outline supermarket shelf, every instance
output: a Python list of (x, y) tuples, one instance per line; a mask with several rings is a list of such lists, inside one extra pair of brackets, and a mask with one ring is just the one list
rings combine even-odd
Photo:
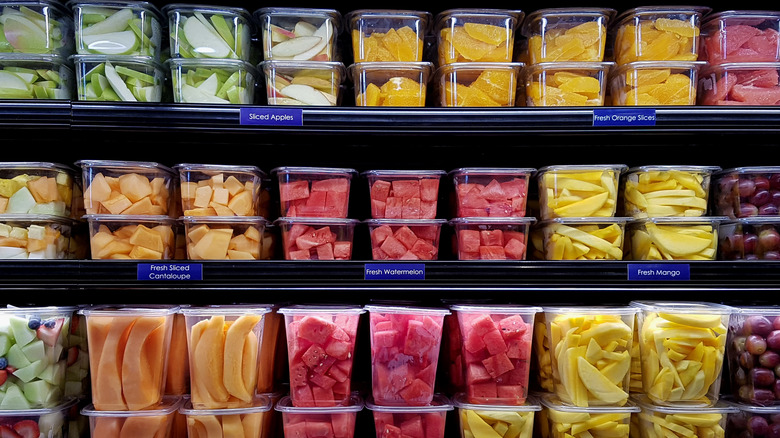
[(4, 128), (18, 128), (27, 129), (32, 128), (36, 129), (41, 128), (51, 129), (60, 128), (69, 128), (72, 124), (72, 110), (71, 103), (67, 101), (48, 100), (42, 101), (18, 100), (0, 100), (0, 126)]

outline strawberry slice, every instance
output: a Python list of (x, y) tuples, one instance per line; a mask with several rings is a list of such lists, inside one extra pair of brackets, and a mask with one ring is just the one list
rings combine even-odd
[(45, 345), (50, 347), (54, 347), (57, 343), (59, 336), (64, 324), (65, 318), (59, 318), (54, 320), (54, 326), (50, 328), (46, 326), (48, 324), (42, 324), (38, 327), (37, 332), (37, 337), (43, 341)]
[(0, 370), (0, 385), (3, 385), (6, 381), (8, 377), (8, 373), (7, 369), (2, 369), (4, 370)]
[(71, 366), (72, 365), (77, 361), (79, 354), (79, 348), (74, 346), (69, 348), (67, 354), (67, 366)]
[(24, 438), (39, 438), (40, 432), (39, 427), (37, 422), (32, 420), (23, 420), (14, 424), (13, 429), (18, 435)]
[[(19, 434), (10, 427), (5, 425), (0, 425), (0, 438), (26, 438)], [(37, 429), (37, 425), (36, 423), (36, 427)]]

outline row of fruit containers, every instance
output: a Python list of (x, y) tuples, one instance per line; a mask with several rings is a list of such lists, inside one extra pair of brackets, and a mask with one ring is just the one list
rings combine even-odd
[[(520, 10), (474, 9), (449, 9), (433, 17), (426, 11), (392, 10), (355, 10), (343, 17), (338, 11), (326, 9), (262, 8), (251, 14), (243, 9), (201, 5), (172, 4), (159, 11), (148, 2), (70, 2), (67, 7), (44, 1), (4, 2), (0, 48), (0, 98), (164, 102), (234, 104), (253, 104), (262, 100), (255, 93), (256, 84), (262, 83), (268, 105), (302, 105), (337, 106), (345, 100), (341, 92), (351, 76), (356, 106), (547, 106), (776, 104), (780, 101), (778, 39), (780, 13), (773, 11), (734, 11), (712, 14), (709, 7), (642, 7), (625, 11), (615, 18), (616, 10), (600, 8), (558, 8), (537, 10), (526, 18)], [(343, 55), (338, 44), (348, 30), (352, 51)], [(341, 58), (355, 61), (346, 65)]]

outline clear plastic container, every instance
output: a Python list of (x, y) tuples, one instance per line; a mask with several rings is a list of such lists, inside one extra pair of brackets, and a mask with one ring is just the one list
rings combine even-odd
[(726, 63), (759, 62), (780, 62), (780, 52), (778, 46), (778, 40), (780, 28), (780, 12), (765, 10), (727, 10), (716, 14), (708, 15), (702, 24), (702, 39), (700, 59), (707, 61), (711, 66)]
[(730, 317), (734, 309), (728, 306), (708, 302), (662, 301), (632, 301), (630, 305), (639, 309), (637, 316), (644, 392), (655, 405), (666, 405), (702, 407), (711, 406), (719, 399), (727, 332)]
[(553, 8), (541, 9), (529, 14), (523, 22), (521, 33), (528, 39), (529, 63), (534, 64), (549, 62), (600, 62), (604, 61), (607, 38), (607, 29), (616, 12), (614, 9), (604, 8)]
[(631, 9), (623, 12), (616, 19), (615, 27), (614, 52), (615, 59), (619, 65), (639, 61), (696, 61), (699, 55), (701, 19), (711, 11), (710, 7), (688, 6), (647, 6)]
[(776, 217), (780, 216), (780, 166), (753, 166), (732, 168), (713, 174), (714, 183), (713, 202), (713, 214), (722, 215), (732, 218), (740, 218), (758, 216), (769, 216)]
[(341, 32), (343, 18), (337, 10), (331, 9), (299, 8), (285, 7), (263, 7), (254, 12), (255, 19), (260, 25), (263, 54), (264, 60), (327, 61), (336, 61), (340, 59), (338, 43), (338, 36)]
[(271, 399), (264, 395), (257, 395), (252, 400), (250, 405), (243, 407), (235, 407), (218, 409), (196, 408), (189, 399), (179, 408), (179, 412), (186, 416), (188, 434), (192, 436), (211, 436), (218, 431), (225, 437), (242, 436), (246, 438), (263, 438), (269, 436), (265, 426), (264, 421), (273, 407)]
[(59, 260), (71, 258), (70, 249), (70, 242), (75, 226), (75, 221), (68, 218), (41, 214), (37, 215), (2, 214), (0, 218), (0, 259), (34, 259)]
[[(541, 405), (535, 400), (530, 400), (522, 405), (490, 405), (469, 403), (464, 393), (455, 394), (453, 402), (458, 412), (459, 424), (461, 432), (461, 438), (488, 436), (499, 438), (534, 438), (535, 414), (541, 411)], [(493, 434), (488, 433), (489, 429)]]
[(372, 248), (372, 260), (438, 260), (439, 246), (441, 227), (447, 221), (443, 219), (369, 219), (364, 221), (368, 226)]
[(309, 217), (348, 218), (349, 197), (351, 180), (357, 173), (354, 169), (344, 168), (302, 167), (279, 167), (272, 170), (278, 179), (280, 203), (280, 216), (287, 217)]
[(183, 163), (175, 165), (173, 169), (178, 172), (181, 186), (182, 211), (185, 216), (259, 216), (259, 199), (262, 188), (262, 181), (265, 175), (257, 166), (198, 164)]
[(613, 106), (626, 106), (695, 105), (697, 100), (696, 95), (699, 69), (705, 64), (698, 61), (638, 61), (618, 66), (613, 72), (609, 85)]
[(692, 217), (703, 216), (707, 214), (711, 179), (711, 175), (722, 168), (715, 166), (701, 166), (649, 165), (629, 169), (623, 177), (623, 211), (626, 216), (639, 217), (662, 217), (677, 216)]
[(258, 77), (256, 69), (250, 63), (240, 60), (229, 59), (181, 58), (171, 58), (165, 61), (165, 65), (170, 71), (174, 103), (234, 104), (253, 104), (255, 100), (255, 82)]
[(72, 216), (73, 211), (75, 182), (76, 173), (74, 169), (61, 164), (46, 162), (2, 162), (0, 166), (0, 214), (27, 214), (38, 215), (42, 214), (66, 217)]
[(390, 436), (401, 436), (404, 431), (423, 434), (425, 438), (444, 438), (447, 412), (453, 410), (453, 406), (447, 398), (437, 393), (429, 404), (422, 406), (390, 406), (379, 404), (370, 398), (365, 403), (367, 409), (372, 411), (377, 437)]
[(270, 223), (265, 226), (261, 248), (261, 260), (270, 260), (274, 259), (277, 253), (278, 243), (281, 237), (281, 233), (278, 226)]
[(515, 107), (517, 85), (521, 80), (522, 63), (461, 62), (444, 65), (435, 71), (433, 79), (437, 96), (437, 105), (443, 107)]
[(93, 260), (113, 259), (118, 260), (169, 260), (173, 259), (176, 247), (175, 228), (177, 221), (167, 216), (121, 215), (86, 215), (89, 224), (91, 255)]
[(759, 260), (780, 260), (780, 218), (774, 217), (751, 217), (725, 221), (720, 223), (719, 227), (718, 258), (722, 260), (744, 260), (748, 261)]
[(593, 436), (605, 434), (615, 438), (629, 438), (631, 414), (637, 413), (641, 410), (633, 403), (629, 402), (623, 406), (606, 406), (578, 407), (565, 405), (553, 394), (545, 394), (541, 396), (542, 411), (547, 418), (549, 430), (555, 437), (556, 433), (567, 434), (576, 437), (583, 437), (589, 434)]
[(75, 30), (75, 47), (78, 54), (147, 56), (154, 60), (159, 60), (161, 55), (162, 35), (165, 22), (159, 9), (150, 2), (115, 0), (108, 1), (90, 0), (71, 0), (68, 4), (73, 11)]
[(140, 102), (161, 102), (163, 97), (163, 91), (166, 75), (161, 65), (148, 57), (116, 55), (112, 56), (100, 55), (73, 55), (70, 59), (74, 64), (76, 73), (77, 95), (78, 100), (87, 101)]
[[(263, 316), (272, 311), (270, 307), (253, 305), (213, 305), (202, 307), (186, 307), (181, 310), (185, 317), (187, 330), (191, 385), (191, 403), (195, 409), (207, 409), (244, 408), (254, 406), (257, 383), (259, 363), (268, 359), (258, 355), (263, 335)], [(223, 361), (215, 364), (214, 357), (224, 357)]]
[(265, 88), (268, 105), (317, 106), (338, 106), (342, 97), (340, 93), (341, 86), (346, 77), (346, 69), (342, 62), (288, 61), (273, 60), (261, 62), (259, 68), (264, 74), (266, 82)]
[[(360, 315), (365, 312), (363, 308), (356, 306), (333, 306), (299, 305), (282, 307), (277, 312), (285, 316), (290, 382), (290, 397), (287, 406), (302, 407), (329, 407), (342, 406), (360, 408), (363, 402), (356, 403), (352, 396), (351, 381), (354, 359), (355, 344)], [(285, 418), (285, 429), (288, 424), (292, 418)], [(285, 406), (283, 398), (276, 406)], [(310, 415), (317, 411), (303, 412), (298, 413)], [(302, 415), (294, 418), (306, 417)]]
[(257, 393), (268, 394), (279, 389), (281, 384), (280, 380), (285, 366), (286, 354), (282, 351), (286, 349), (285, 343), (284, 322), (284, 317), (278, 313), (280, 305), (271, 305), (271, 312), (264, 315), (263, 322), (263, 337), (259, 352), (259, 356), (264, 359), (259, 362), (257, 382)]
[[(169, 347), (169, 356), (166, 371), (165, 394), (172, 395), (188, 396), (191, 391), (191, 385), (188, 344), (189, 340), (185, 315), (180, 312), (174, 315), (173, 327)], [(183, 429), (186, 435), (186, 423)]]
[(355, 424), (358, 413), (363, 410), (364, 405), (362, 399), (356, 394), (347, 397), (344, 406), (314, 407), (302, 407), (294, 405), (290, 396), (282, 397), (274, 408), (282, 413), (284, 434), (285, 437), (304, 437), (335, 436), (336, 430), (343, 438), (353, 438), (355, 434)]
[(4, 56), (9, 53), (42, 54), (59, 56), (64, 58), (73, 53), (74, 47), (74, 27), (72, 14), (64, 5), (56, 1), (36, 0), (4, 1), (0, 19), (3, 24), (4, 35), (0, 44), (0, 52)]
[(583, 217), (573, 217), (571, 218), (557, 218), (541, 222), (544, 256), (544, 260), (624, 260), (624, 246), (626, 225), (630, 218), (622, 217), (611, 218)]
[(5, 433), (14, 432), (16, 436), (23, 437), (27, 436), (58, 437), (69, 436), (68, 432), (69, 430), (68, 418), (71, 411), (76, 408), (78, 400), (75, 398), (68, 398), (55, 406), (48, 408), (5, 410), (0, 411), (0, 429)]
[(727, 423), (725, 427), (726, 432), (726, 436), (733, 436), (737, 437), (742, 436), (770, 436), (780, 430), (780, 407), (776, 406), (757, 406), (744, 403), (738, 403), (731, 401), (725, 401), (731, 407), (736, 408), (737, 412), (731, 412), (728, 414)]
[(433, 69), (433, 64), (429, 62), (363, 62), (351, 64), (347, 70), (353, 84), (355, 95), (355, 106), (425, 107), (426, 103), (427, 85), (431, 77)]
[(246, 9), (234, 7), (220, 7), (188, 4), (174, 3), (163, 6), (162, 13), (167, 15), (168, 22), (170, 57), (226, 59), (239, 59), (245, 61), (250, 61), (253, 30), (253, 19)]
[(437, 215), (440, 181), (445, 172), (441, 170), (371, 170), (360, 173), (368, 182), (371, 205), (371, 217), (375, 219), (389, 218), (394, 219), (435, 219)]
[(528, 235), (531, 224), (535, 222), (535, 218), (529, 217), (518, 218), (514, 217), (503, 218), (499, 217), (469, 217), (452, 219), (449, 223), (455, 230), (454, 238), (457, 258), (461, 260), (525, 260), (527, 255)]
[(75, 86), (74, 73), (64, 60), (55, 55), (14, 54), (2, 53), (2, 41), (0, 43), (0, 99), (52, 99), (65, 100), (72, 99)]
[(557, 165), (540, 168), (536, 175), (538, 183), (540, 214), (541, 219), (585, 217), (602, 218), (614, 217), (617, 209), (618, 191), (618, 186), (621, 174), (627, 169), (627, 165), (617, 164), (597, 165)]
[(604, 106), (606, 101), (608, 75), (614, 64), (606, 62), (562, 62), (548, 62), (531, 65), (525, 68), (523, 82), (524, 86), (525, 104), (530, 107), (565, 106)]
[(442, 11), (435, 17), (434, 34), (437, 39), (438, 55), (438, 66), (458, 62), (512, 62), (515, 42), (515, 34), (526, 14), (519, 10), (471, 8), (459, 8)]
[(410, 306), (371, 305), (364, 307), (369, 314), (372, 367), (372, 392), (375, 403), (385, 406), (427, 406), (433, 401), (435, 381), (442, 337), (443, 318), (450, 313), (447, 309), (427, 308)]
[(81, 167), (84, 183), (84, 206), (87, 215), (149, 215), (153, 216), (166, 215), (172, 209), (174, 173), (172, 169), (154, 162), (99, 160), (80, 160), (75, 163)]
[(93, 438), (118, 436), (122, 435), (142, 437), (169, 436), (173, 427), (174, 418), (183, 400), (180, 396), (165, 396), (160, 403), (148, 409), (131, 411), (115, 410), (105, 410), (97, 409), (93, 403), (81, 409), (81, 414), (89, 418), (90, 426), (90, 433)]
[(523, 405), (527, 399), (530, 370), (530, 361), (534, 319), (535, 315), (542, 310), (541, 307), (506, 305), (476, 305), (455, 305), (450, 308), (457, 313), (463, 346), (466, 387), (466, 400), (470, 403), (490, 405)]
[(732, 436), (724, 434), (729, 416), (738, 412), (736, 408), (722, 402), (708, 407), (664, 406), (654, 405), (650, 399), (640, 395), (636, 399), (641, 411), (639, 415), (639, 427), (648, 438), (658, 438), (673, 435), (677, 436), (684, 429), (690, 431), (691, 436)]
[(780, 394), (777, 390), (780, 385), (780, 379), (774, 371), (780, 363), (780, 307), (772, 306), (741, 306), (735, 308), (729, 323), (728, 343), (726, 349), (729, 374), (728, 380), (731, 384), (731, 394), (734, 400), (747, 404), (767, 406), (780, 406)]
[(710, 66), (702, 71), (699, 75), (697, 92), (699, 105), (777, 105), (780, 101), (780, 62), (736, 62)]
[(524, 217), (526, 213), (529, 180), (536, 170), (532, 168), (459, 168), (448, 173), (453, 179), (456, 197), (456, 217)]
[(63, 393), (65, 398), (77, 398), (83, 401), (88, 398), (90, 393), (89, 360), (86, 321), (84, 316), (77, 311), (85, 306), (75, 306), (71, 314), (70, 330), (65, 336), (64, 348), (67, 350), (67, 358), (65, 364), (65, 372)]
[(631, 361), (631, 354), (636, 308), (625, 306), (571, 306), (569, 307), (544, 307), (553, 373), (554, 391), (562, 403), (579, 407), (602, 406), (623, 406), (628, 402)]
[(362, 9), (352, 11), (344, 17), (351, 35), (353, 58), (354, 62), (419, 62), (423, 60), (425, 48), (425, 41), (431, 24), (432, 16), (430, 12), (410, 10), (388, 9)]
[(535, 373), (538, 388), (542, 391), (552, 393), (555, 391), (552, 366), (552, 358), (549, 334), (547, 328), (547, 320), (544, 312), (540, 312), (536, 315), (534, 324), (533, 359), (536, 366)]
[(286, 260), (352, 260), (354, 234), (354, 229), (359, 221), (354, 219), (328, 218), (303, 218), (283, 217), (276, 220), (275, 224), (280, 227), (282, 239), (284, 256)]
[(169, 349), (172, 333), (174, 314), (180, 310), (179, 306), (155, 305), (134, 306), (130, 304), (116, 306), (93, 306), (82, 309), (78, 312), (86, 316), (90, 362), (92, 401), (95, 409), (102, 411), (136, 411), (158, 406), (163, 399)]
[(713, 260), (717, 259), (718, 233), (718, 226), (726, 217), (700, 216), (702, 217), (665, 217), (636, 219), (628, 223), (626, 228), (627, 244), (631, 260)]

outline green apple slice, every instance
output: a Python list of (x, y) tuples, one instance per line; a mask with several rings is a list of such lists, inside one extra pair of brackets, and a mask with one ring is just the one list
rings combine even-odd
[(89, 50), (100, 54), (111, 55), (116, 55), (129, 54), (138, 48), (139, 41), (135, 33), (131, 30), (117, 32), (82, 36), (82, 39), (85, 45)]
[(6, 39), (15, 49), (25, 53), (44, 53), (48, 51), (49, 41), (47, 33), (32, 21), (24, 16), (15, 14), (4, 15), (4, 34)]
[(111, 87), (123, 101), (137, 102), (137, 100), (115, 69), (110, 63), (106, 62), (105, 65), (105, 70), (106, 78), (111, 86)]
[(127, 7), (116, 12), (109, 16), (104, 20), (87, 27), (82, 28), (81, 34), (82, 38), (86, 36), (102, 34), (108, 34), (123, 31), (127, 28), (130, 21), (133, 17), (133, 11)]
[(213, 95), (209, 95), (197, 88), (184, 83), (182, 86), (181, 93), (184, 103), (209, 103), (226, 104), (231, 103), (227, 100), (221, 99)]
[(203, 93), (216, 96), (219, 86), (219, 82), (218, 77), (216, 73), (214, 73), (208, 78), (199, 85), (196, 88)]
[(232, 50), (218, 34), (210, 29), (211, 25), (207, 23), (205, 24), (200, 20), (196, 18), (188, 18), (184, 25), (184, 33), (188, 41), (193, 47), (195, 51), (210, 58), (226, 58), (231, 54)]
[(156, 82), (153, 76), (121, 65), (116, 65), (115, 70), (119, 75), (137, 79), (143, 82), (145, 87), (147, 85), (152, 85)]
[(236, 40), (230, 27), (228, 23), (222, 15), (215, 14), (210, 17), (210, 21), (216, 30), (223, 39), (228, 45), (230, 47), (236, 47)]
[(15, 73), (4, 71), (0, 71), (0, 88), (14, 89), (19, 90), (29, 90), (29, 83), (24, 81), (20, 76)]

